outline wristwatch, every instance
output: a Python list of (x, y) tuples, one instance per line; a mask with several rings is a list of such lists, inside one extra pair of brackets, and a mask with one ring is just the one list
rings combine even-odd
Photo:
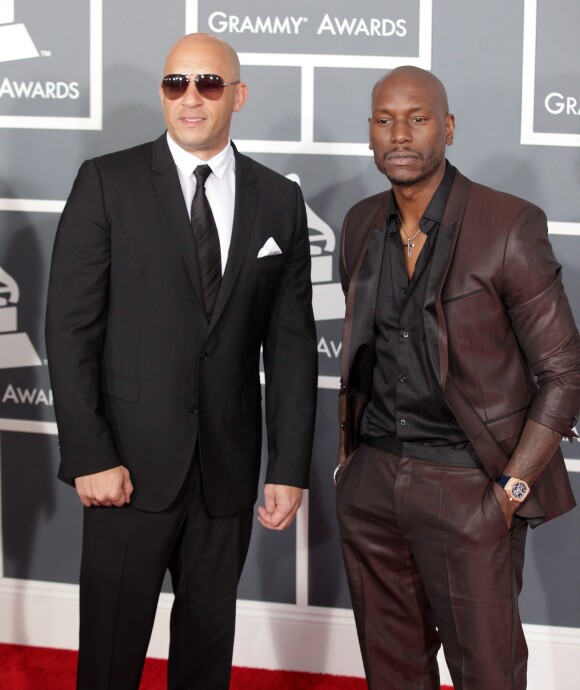
[(496, 480), (496, 481), (505, 491), (510, 501), (521, 503), (526, 499), (530, 492), (530, 486), (523, 480), (519, 479), (507, 475), (503, 475)]

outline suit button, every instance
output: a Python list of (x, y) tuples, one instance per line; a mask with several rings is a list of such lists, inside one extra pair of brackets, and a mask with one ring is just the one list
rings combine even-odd
[(406, 426), (407, 423), (405, 419), (401, 419), (400, 422), (399, 422), (401, 426)]
[(197, 405), (194, 404), (189, 407), (189, 409), (190, 413), (197, 414), (198, 410), (198, 409)]
[(208, 354), (206, 352), (202, 352), (200, 356), (200, 360), (204, 361), (208, 359)]

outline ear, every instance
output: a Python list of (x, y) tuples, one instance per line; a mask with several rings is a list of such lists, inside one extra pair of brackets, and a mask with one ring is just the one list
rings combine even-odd
[(445, 119), (446, 139), (446, 144), (449, 146), (453, 144), (455, 125), (455, 118), (453, 114), (447, 114)]
[(159, 90), (159, 95), (161, 104), (163, 107), (163, 104), (164, 94), (162, 85), (160, 83)]
[(235, 95), (234, 102), (232, 110), (234, 112), (239, 112), (242, 108), (247, 98), (248, 93), (247, 86), (243, 81), (239, 84), (235, 86)]

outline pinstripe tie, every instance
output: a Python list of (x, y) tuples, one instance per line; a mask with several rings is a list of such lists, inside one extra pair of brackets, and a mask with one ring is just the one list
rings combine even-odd
[(222, 275), (221, 262), (221, 255), (219, 237), (214, 218), (205, 191), (205, 182), (212, 171), (209, 165), (205, 164), (196, 167), (193, 173), (197, 182), (196, 190), (193, 198), (191, 210), (191, 219), (193, 234), (196, 245), (201, 283), (205, 309), (208, 321), (210, 320), (218, 293)]

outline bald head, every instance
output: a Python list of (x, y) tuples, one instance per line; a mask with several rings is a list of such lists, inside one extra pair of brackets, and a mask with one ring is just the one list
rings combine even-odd
[(387, 90), (394, 90), (404, 85), (413, 84), (418, 92), (423, 92), (439, 110), (445, 116), (449, 111), (448, 100), (446, 90), (443, 84), (435, 75), (428, 71), (414, 66), (400, 66), (391, 71), (378, 80), (373, 89), (372, 94), (373, 105), (377, 95)]
[[(168, 132), (175, 143), (202, 160), (209, 160), (225, 148), (228, 144), (232, 115), (243, 107), (247, 96), (247, 87), (240, 79), (240, 65), (238, 57), (233, 48), (219, 38), (206, 34), (188, 34), (177, 41), (170, 50), (165, 63), (164, 76), (169, 75), (180, 79), (183, 88), (165, 90), (163, 83), (159, 86), (159, 95)], [(208, 75), (213, 75), (209, 81), (219, 87), (208, 91), (205, 83), (208, 79)], [(198, 84), (196, 80), (201, 74), (207, 76)]]
[(448, 103), (446, 91), (440, 80), (428, 71), (412, 66), (402, 66), (393, 70), (381, 78), (375, 85), (372, 92), (372, 113), (369, 119), (369, 146), (373, 151), (378, 170), (387, 176), (393, 186), (423, 188), (430, 195), (442, 178), (445, 168), (445, 147), (452, 144), (454, 132), (454, 117), (448, 111)]
[(170, 50), (166, 59), (164, 69), (164, 74), (170, 73), (173, 64), (189, 60), (194, 56), (205, 55), (216, 67), (215, 72), (228, 81), (240, 80), (240, 62), (237, 54), (231, 46), (219, 38), (208, 34), (200, 33), (193, 33), (184, 36), (175, 43)]

